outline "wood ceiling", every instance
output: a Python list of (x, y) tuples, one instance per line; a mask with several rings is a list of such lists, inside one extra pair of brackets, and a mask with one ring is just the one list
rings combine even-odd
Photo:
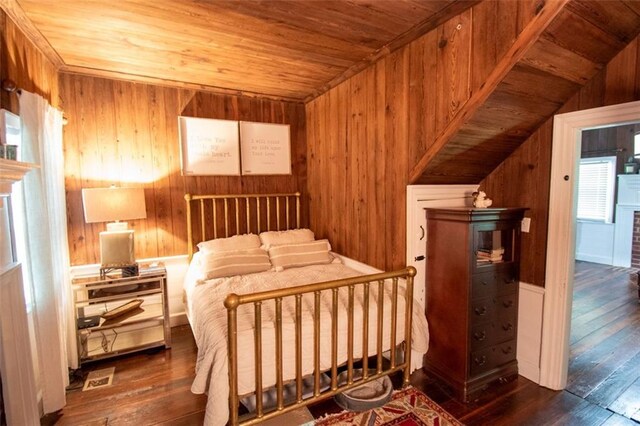
[(462, 109), (437, 138), (411, 172), (410, 181), (415, 184), (466, 183), (478, 183), (487, 176), (575, 93), (602, 69), (619, 52), (640, 33), (640, 0), (616, 1), (560, 0), (556, 2), (548, 2), (518, 38), (510, 50), (497, 65), (481, 89), (473, 94)]
[[(60, 71), (230, 93), (298, 101), (309, 101), (352, 76), (385, 55), (401, 47), (476, 4), (480, 0), (208, 0), (81, 0), (0, 0), (1, 5)], [(581, 87), (594, 76), (626, 45), (640, 33), (640, 0), (541, 0), (535, 17), (500, 61), (479, 90), (472, 95), (410, 172), (410, 183), (478, 183), (488, 175)]]
[(213, 1), (185, 0), (81, 0), (3, 0), (14, 17), (23, 14), (22, 24), (30, 24), (42, 50), (64, 71), (203, 89), (209, 88), (246, 94), (253, 94), (300, 101), (314, 97), (359, 71), (382, 55), (429, 31), (477, 2), (448, 0), (410, 0), (388, 1), (366, 0), (341, 1), (337, 0), (271, 0), (267, 1), (245, 0)]

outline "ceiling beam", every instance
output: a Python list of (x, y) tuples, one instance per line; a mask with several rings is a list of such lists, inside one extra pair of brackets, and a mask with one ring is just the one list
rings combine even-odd
[(449, 123), (417, 163), (410, 173), (410, 183), (414, 184), (419, 180), (429, 164), (436, 156), (457, 133), (461, 128), (485, 102), (512, 69), (524, 56), (528, 50), (532, 47), (558, 14), (567, 4), (571, 0), (548, 0), (538, 11), (536, 15), (521, 33), (511, 47), (498, 63), (479, 90), (473, 94), (455, 117)]
[(303, 100), (306, 103), (314, 99), (355, 75), (380, 59), (390, 54), (436, 28), (440, 25), (465, 11), (483, 0), (458, 0), (451, 3), (433, 15), (428, 19), (418, 24), (380, 48), (364, 59), (356, 63), (334, 78), (316, 90)]
[(5, 12), (9, 16), (25, 35), (42, 53), (52, 64), (57, 70), (64, 65), (64, 61), (62, 59), (47, 40), (33, 24), (17, 1), (18, 0), (0, 0), (0, 6)]

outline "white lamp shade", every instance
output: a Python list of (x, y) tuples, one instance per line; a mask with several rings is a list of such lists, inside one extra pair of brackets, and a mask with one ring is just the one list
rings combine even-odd
[(121, 221), (146, 218), (146, 208), (143, 188), (123, 188), (116, 187), (112, 188), (100, 188), (82, 189), (83, 203), (86, 223)]

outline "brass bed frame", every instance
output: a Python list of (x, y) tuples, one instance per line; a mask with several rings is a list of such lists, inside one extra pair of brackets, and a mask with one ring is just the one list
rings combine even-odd
[[(222, 229), (224, 229), (224, 237), (230, 237), (230, 231), (235, 227), (236, 232), (231, 235), (254, 232), (258, 234), (264, 231), (279, 230), (295, 229), (300, 227), (300, 192), (294, 193), (219, 195), (199, 195), (185, 194), (187, 223), (188, 251), (190, 261), (193, 255), (195, 239), (193, 225), (198, 224), (200, 228), (200, 237), (197, 241), (204, 241), (210, 238), (218, 238), (218, 232), (222, 238)], [(192, 217), (195, 212), (192, 203), (198, 205), (199, 220), (193, 222)], [(224, 220), (223, 225), (218, 220), (218, 216), (223, 216)], [(295, 209), (292, 213), (293, 206)], [(210, 227), (211, 231), (207, 231)]]
[[(408, 385), (411, 371), (411, 337), (413, 294), (413, 281), (416, 271), (412, 266), (402, 270), (375, 274), (242, 295), (230, 293), (224, 301), (228, 319), (229, 411), (229, 425), (252, 425), (276, 416), (327, 398), (362, 384), (399, 371), (403, 370), (403, 385)], [(235, 234), (295, 228), (300, 228), (300, 193), (280, 194), (199, 195), (186, 194), (189, 255), (191, 259), (195, 240), (192, 226), (198, 222), (200, 230), (200, 241), (207, 240), (207, 229), (211, 228), (213, 238), (217, 238), (219, 230), (226, 237), (230, 236), (229, 230), (235, 228)], [(256, 407), (254, 417), (240, 419), (238, 411), (240, 398), (238, 393), (237, 310), (243, 304), (254, 304), (254, 331)], [(271, 302), (275, 304), (276, 408), (270, 411), (264, 409), (261, 395), (264, 389), (262, 383), (262, 305)], [(363, 295), (363, 330), (369, 330), (369, 293), (371, 285), (377, 286), (378, 293), (376, 331), (375, 365), (371, 373), (369, 367), (369, 332), (363, 332), (362, 343), (362, 376), (354, 379), (354, 294), (357, 286), (362, 286)], [(285, 405), (282, 352), (282, 300), (288, 297), (295, 298), (295, 383), (296, 393), (294, 402)], [(313, 394), (303, 399), (302, 388), (302, 296), (306, 294), (313, 294), (314, 361)], [(322, 291), (331, 291), (331, 370), (330, 387), (322, 392), (320, 388), (320, 299)], [(348, 292), (347, 333), (347, 382), (341, 386), (338, 382), (338, 336), (338, 290), (346, 287)], [(391, 325), (389, 366), (383, 364), (383, 321), (384, 285), (391, 285)], [(405, 342), (397, 342), (398, 288), (400, 278), (406, 281), (405, 299)], [(395, 348), (402, 349), (402, 358), (398, 357)], [(224, 218), (224, 224), (216, 223), (219, 216)], [(192, 214), (198, 214), (198, 220), (192, 220)], [(194, 210), (192, 203), (200, 206)]]

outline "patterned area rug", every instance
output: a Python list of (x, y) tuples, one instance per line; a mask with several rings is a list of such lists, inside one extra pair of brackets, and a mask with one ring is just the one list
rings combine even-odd
[(314, 426), (344, 425), (375, 426), (461, 426), (461, 423), (421, 392), (413, 387), (408, 387), (395, 393), (389, 403), (381, 407), (363, 412), (350, 412), (346, 411), (316, 420)]

